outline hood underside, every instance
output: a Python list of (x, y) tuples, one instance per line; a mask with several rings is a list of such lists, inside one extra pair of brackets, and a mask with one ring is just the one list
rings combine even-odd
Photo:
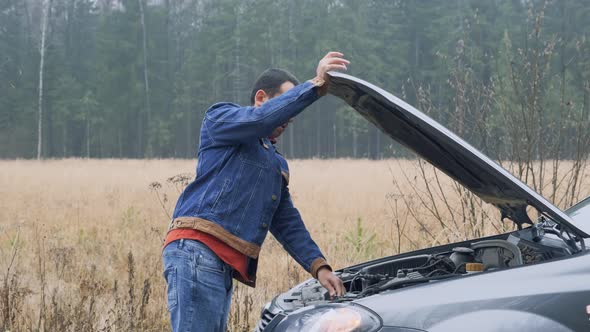
[(533, 224), (525, 211), (529, 205), (559, 224), (567, 227), (574, 233), (583, 237), (590, 237), (586, 233), (575, 227), (570, 217), (499, 165), (443, 126), (405, 102), (380, 88), (355, 77), (337, 72), (330, 72), (330, 80), (329, 93), (342, 99), (391, 138), (408, 148), (456, 181), (460, 183), (486, 202), (492, 204), (501, 210), (502, 218), (509, 218), (520, 227), (524, 224)]

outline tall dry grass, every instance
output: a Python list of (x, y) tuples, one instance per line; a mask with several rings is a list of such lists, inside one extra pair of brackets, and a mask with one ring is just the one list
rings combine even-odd
[[(195, 161), (181, 160), (71, 160), (0, 161), (0, 331), (169, 331), (165, 299), (165, 283), (161, 275), (161, 246), (168, 220), (182, 185), (182, 178), (171, 178), (178, 174), (194, 174)], [(454, 189), (454, 184), (441, 174), (435, 174), (430, 167), (420, 168), (416, 161), (400, 160), (296, 160), (291, 162), (291, 190), (295, 204), (300, 210), (311, 233), (336, 269), (369, 259), (472, 236), (490, 234), (512, 227), (498, 221), (498, 213), (486, 206), (471, 206), (478, 214), (473, 219), (456, 217), (462, 207), (479, 203), (465, 193)], [(269, 234), (260, 258), (258, 287), (253, 289), (236, 284), (229, 325), (232, 331), (249, 331), (256, 321), (260, 307), (274, 295), (309, 277), (281, 248)], [(588, 194), (590, 180), (586, 174), (583, 181)]]

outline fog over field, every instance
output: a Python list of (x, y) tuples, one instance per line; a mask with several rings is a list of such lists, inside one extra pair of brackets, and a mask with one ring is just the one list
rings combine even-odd
[[(13, 323), (13, 331), (35, 330), (40, 326), (47, 331), (163, 331), (169, 329), (161, 264), (161, 247), (169, 217), (185, 180), (194, 177), (195, 160), (96, 160), (68, 159), (37, 161), (0, 161), (0, 272), (6, 282), (1, 285), (0, 309)], [(432, 245), (495, 233), (513, 228), (509, 223), (500, 223), (498, 213), (461, 189), (440, 172), (436, 178), (431, 166), (413, 160), (341, 160), (291, 160), (291, 193), (312, 235), (336, 269), (367, 260)], [(275, 295), (310, 277), (305, 271), (294, 262), (270, 234), (264, 245), (260, 259), (257, 288), (253, 289), (235, 283), (234, 302), (229, 323), (232, 331), (249, 331), (257, 320), (260, 308)], [(458, 217), (465, 202), (473, 203), (476, 215), (463, 219)], [(582, 196), (588, 194), (590, 178), (584, 174)], [(431, 186), (434, 200), (428, 200), (426, 182), (437, 186)], [(440, 219), (432, 215), (433, 206), (438, 208)]]

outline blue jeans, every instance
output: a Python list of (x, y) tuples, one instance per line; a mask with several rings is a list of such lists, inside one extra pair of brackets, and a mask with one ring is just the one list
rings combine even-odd
[(164, 274), (167, 284), (167, 299), (168, 309), (170, 313), (172, 329), (175, 332), (212, 331), (225, 332), (232, 293), (232, 268), (222, 260), (206, 246), (200, 242), (193, 240), (180, 239), (169, 244), (163, 250), (163, 260)]

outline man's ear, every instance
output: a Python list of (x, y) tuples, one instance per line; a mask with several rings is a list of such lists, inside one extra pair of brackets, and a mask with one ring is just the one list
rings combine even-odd
[(261, 89), (260, 89), (256, 92), (254, 100), (254, 106), (258, 107), (260, 106), (269, 99), (269, 98), (265, 91)]

